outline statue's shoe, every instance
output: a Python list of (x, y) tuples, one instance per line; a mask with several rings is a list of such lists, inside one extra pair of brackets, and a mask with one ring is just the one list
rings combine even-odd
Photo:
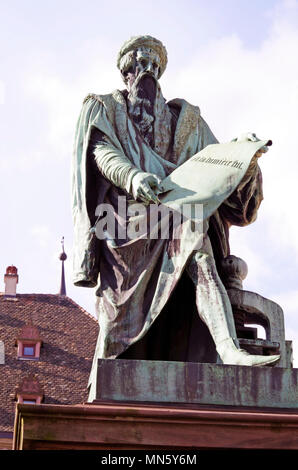
[(280, 359), (280, 355), (269, 355), (271, 356), (254, 355), (250, 354), (246, 351), (237, 348), (234, 343), (232, 339), (227, 339), (221, 343), (217, 349), (219, 355), (223, 363), (227, 365), (255, 366), (264, 366), (276, 363)]

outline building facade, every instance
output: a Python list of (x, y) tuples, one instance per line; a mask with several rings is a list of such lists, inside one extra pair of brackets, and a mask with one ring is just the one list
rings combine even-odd
[(11, 449), (12, 443), (15, 409), (16, 403), (51, 404), (81, 404), (87, 401), (88, 394), (87, 384), (98, 333), (98, 324), (96, 319), (64, 294), (17, 294), (16, 289), (18, 281), (17, 267), (11, 266), (6, 269), (5, 280), (5, 291), (0, 294), (0, 449)]

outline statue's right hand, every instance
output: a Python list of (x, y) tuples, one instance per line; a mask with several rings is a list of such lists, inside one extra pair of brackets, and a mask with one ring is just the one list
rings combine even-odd
[(158, 176), (151, 173), (143, 172), (139, 172), (133, 176), (132, 181), (132, 194), (135, 200), (139, 200), (148, 205), (151, 202), (155, 203), (159, 203), (159, 200), (155, 191), (158, 190), (161, 180)]

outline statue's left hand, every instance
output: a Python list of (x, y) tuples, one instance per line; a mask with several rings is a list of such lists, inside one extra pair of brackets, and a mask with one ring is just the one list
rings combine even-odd
[[(243, 142), (248, 141), (255, 142), (259, 142), (261, 139), (258, 138), (255, 133), (245, 133), (232, 140), (235, 142)], [(258, 150), (255, 154), (253, 158), (254, 159), (260, 158), (261, 156), (269, 150), (269, 146), (273, 144), (272, 143), (270, 140), (267, 143), (267, 145), (265, 145)]]

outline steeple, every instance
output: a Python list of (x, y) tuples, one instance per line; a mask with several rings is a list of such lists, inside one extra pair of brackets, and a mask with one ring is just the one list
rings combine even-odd
[(62, 248), (62, 252), (59, 256), (59, 258), (62, 262), (61, 281), (59, 295), (66, 295), (66, 290), (65, 277), (64, 262), (67, 258), (67, 256), (64, 250), (64, 238), (63, 236), (61, 242)]

